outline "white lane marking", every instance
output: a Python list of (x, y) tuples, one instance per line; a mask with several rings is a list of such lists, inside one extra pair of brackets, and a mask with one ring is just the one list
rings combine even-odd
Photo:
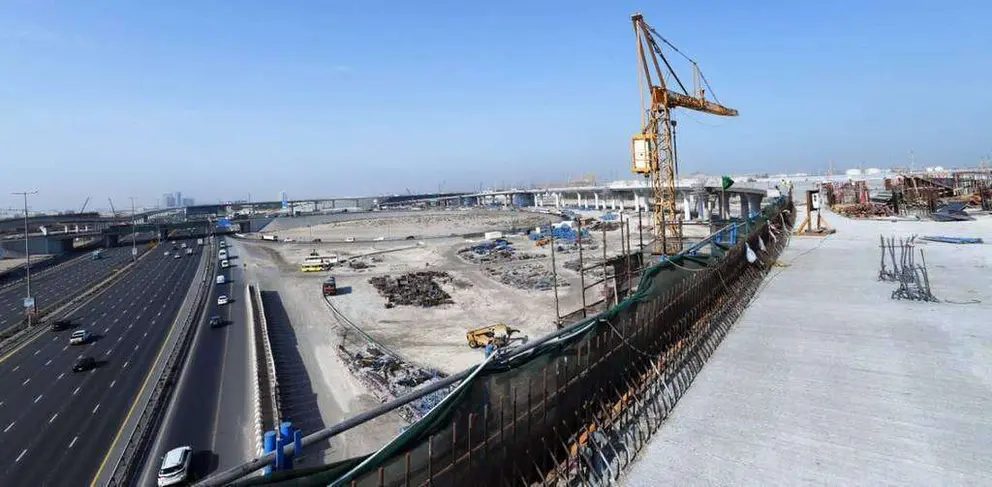
[(68, 446), (68, 448), (72, 448), (78, 439), (78, 436), (75, 436)]
[(134, 350), (138, 350), (139, 349), (139, 345), (135, 345)]
[(27, 449), (26, 448), (22, 450), (22, 451), (17, 457), (15, 460), (15, 463), (18, 463), (21, 459), (26, 453)]
[(50, 358), (45, 364), (45, 366), (49, 366), (51, 364), (52, 360)]
[(63, 351), (67, 350), (68, 346), (69, 345), (67, 345), (63, 347), (62, 351)]
[(28, 378), (22, 383), (22, 387), (23, 386), (30, 382), (30, 378)]
[(43, 398), (43, 395), (40, 394), (40, 395), (32, 402), (37, 403)]
[(76, 395), (79, 392), (80, 388), (81, 387), (78, 387), (73, 391), (72, 395)]
[(53, 342), (58, 340), (59, 337), (55, 336), (57, 337), (53, 337)]
[(109, 356), (112, 350), (107, 350), (105, 354), (105, 356)]
[(110, 327), (106, 327), (108, 328), (105, 328), (104, 333), (108, 333), (110, 329)]
[(17, 366), (12, 370), (16, 372), (20, 367), (18, 364)]
[(118, 337), (117, 341), (119, 342), (122, 341), (122, 337)]
[(128, 366), (129, 362), (130, 361), (126, 361), (123, 366), (122, 368), (126, 368)]
[(128, 329), (130, 330), (131, 329), (133, 325), (128, 325)]
[(50, 418), (49, 423), (50, 424), (58, 417), (58, 413), (56, 413)]
[(113, 388), (116, 382), (116, 380), (115, 380), (110, 383), (109, 388)]
[(40, 349), (38, 350), (36, 350), (34, 354), (34, 355), (38, 355), (40, 353)]
[(95, 414), (98, 410), (100, 406), (99, 402), (94, 408), (91, 413), (91, 414)]
[(63, 373), (60, 373), (60, 374), (57, 378), (56, 380), (60, 380), (64, 375), (64, 371)]
[(13, 421), (5, 428), (3, 432), (5, 433), (7, 432), (15, 425), (16, 421)]
[(4, 403), (4, 401), (0, 401), (0, 405), (1, 407)]

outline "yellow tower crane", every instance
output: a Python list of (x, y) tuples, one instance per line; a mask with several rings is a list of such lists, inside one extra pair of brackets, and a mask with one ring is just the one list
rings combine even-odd
[[(639, 80), (642, 107), (641, 114), (642, 132), (632, 137), (633, 172), (650, 178), (652, 189), (655, 242), (653, 254), (672, 255), (682, 251), (682, 221), (676, 205), (677, 158), (673, 130), (675, 123), (671, 116), (672, 109), (680, 107), (701, 112), (724, 116), (738, 116), (738, 111), (705, 99), (705, 90), (701, 85), (711, 88), (694, 60), (683, 54), (645, 22), (641, 13), (635, 13), (631, 18), (637, 39), (638, 48)], [(694, 88), (692, 95), (688, 92), (665, 56), (658, 41), (663, 43), (690, 62), (693, 66)], [(681, 93), (670, 89), (665, 81), (669, 75), (681, 89)], [(652, 74), (652, 70), (657, 80), (656, 84)]]

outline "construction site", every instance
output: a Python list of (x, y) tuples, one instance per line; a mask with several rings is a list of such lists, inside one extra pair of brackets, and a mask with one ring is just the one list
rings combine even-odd
[[(341, 217), (276, 218), (262, 230), (233, 238), (251, 283), (281, 299), (294, 339), (321, 421), (281, 455), (306, 447), (298, 456), (304, 469), (275, 471), (246, 482), (255, 485), (475, 485), (852, 484), (992, 484), (990, 370), (992, 334), (983, 324), (992, 309), (991, 253), (984, 247), (992, 236), (992, 171), (983, 169), (937, 172), (894, 171), (874, 178), (801, 177), (762, 182), (712, 176), (690, 194), (681, 189), (673, 114), (681, 111), (735, 118), (739, 112), (718, 102), (696, 62), (686, 56), (692, 78), (673, 71), (670, 56), (685, 56), (637, 14), (632, 16), (642, 97), (640, 129), (630, 140), (631, 172), (649, 181), (646, 199), (616, 209), (553, 197), (553, 207), (514, 204), (512, 195), (501, 205), (422, 203), (401, 211), (368, 211)], [(222, 485), (271, 460), (262, 456), (255, 463), (215, 475), (203, 485)]]

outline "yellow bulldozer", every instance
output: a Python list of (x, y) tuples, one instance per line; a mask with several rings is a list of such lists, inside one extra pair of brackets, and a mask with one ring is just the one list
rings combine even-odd
[(470, 347), (473, 348), (485, 347), (492, 342), (496, 347), (502, 347), (508, 344), (510, 339), (511, 335), (520, 331), (503, 323), (499, 323), (494, 325), (486, 326), (471, 330), (467, 332), (467, 340)]

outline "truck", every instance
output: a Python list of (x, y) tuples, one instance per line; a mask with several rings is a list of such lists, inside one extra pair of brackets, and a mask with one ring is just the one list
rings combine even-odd
[(202, 246), (204, 245), (204, 241), (203, 238), (198, 238), (196, 242), (198, 246)]
[(336, 294), (336, 282), (335, 277), (331, 276), (324, 281), (322, 285), (322, 290), (323, 296), (332, 296)]
[(278, 237), (275, 235), (263, 235), (261, 236), (262, 240), (273, 241), (278, 241)]

